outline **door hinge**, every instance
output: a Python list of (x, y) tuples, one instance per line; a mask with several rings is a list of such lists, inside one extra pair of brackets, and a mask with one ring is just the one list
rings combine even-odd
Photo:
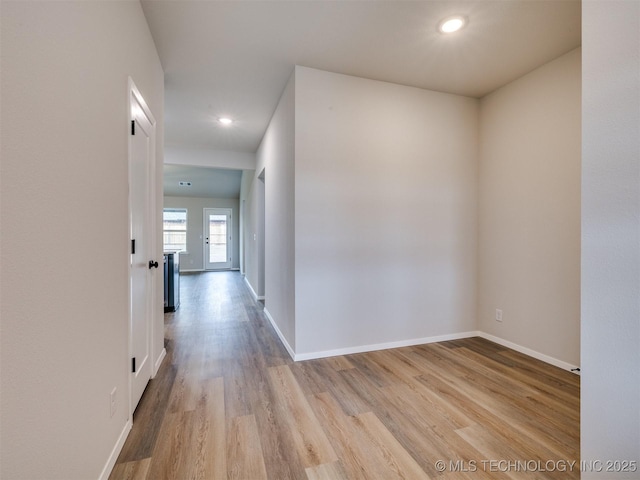
[(134, 356), (132, 359), (132, 373), (135, 373), (136, 371), (136, 359)]
[(135, 120), (131, 120), (131, 135), (135, 135)]
[(131, 242), (131, 254), (135, 254), (135, 239), (132, 239)]

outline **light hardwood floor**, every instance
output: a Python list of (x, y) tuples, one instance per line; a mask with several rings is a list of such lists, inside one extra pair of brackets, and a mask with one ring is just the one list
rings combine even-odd
[(182, 305), (176, 313), (165, 314), (167, 356), (156, 379), (151, 381), (134, 416), (134, 426), (109, 479), (187, 480), (192, 479), (284, 480), (321, 479), (564, 479), (579, 478), (579, 377), (479, 338), (293, 363), (237, 272), (210, 272), (182, 276)]

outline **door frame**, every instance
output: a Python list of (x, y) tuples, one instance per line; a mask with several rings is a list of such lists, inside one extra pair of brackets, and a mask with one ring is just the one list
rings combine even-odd
[[(128, 77), (127, 94), (128, 102), (127, 106), (128, 172), (128, 259), (129, 270), (128, 277), (128, 345), (126, 362), (128, 383), (128, 420), (132, 426), (133, 420), (133, 375), (131, 371), (131, 359), (133, 355), (132, 326), (132, 278), (130, 240), (132, 236), (132, 206), (131, 191), (132, 177), (131, 173), (132, 153), (132, 137), (131, 133), (132, 123), (138, 115), (142, 115), (146, 117), (152, 127), (149, 133), (149, 159), (147, 167), (147, 191), (148, 199), (146, 221), (147, 238), (143, 239), (146, 244), (149, 260), (158, 260), (157, 236), (156, 231), (157, 227), (156, 176), (156, 120), (143, 97), (131, 77)], [(148, 345), (151, 378), (154, 378), (159, 367), (159, 362), (155, 360), (158, 355), (153, 341), (156, 331), (154, 319), (157, 315), (157, 269), (149, 269), (150, 273), (147, 280), (146, 296), (147, 306), (146, 332)]]
[[(203, 268), (205, 271), (228, 270), (232, 268), (233, 260), (232, 262), (233, 254), (232, 244), (233, 224), (233, 209), (225, 207), (204, 207), (203, 211)], [(222, 214), (226, 215), (228, 219), (227, 226), (227, 256), (229, 260), (225, 262), (226, 266), (215, 268), (207, 268), (208, 262), (207, 253), (207, 239), (209, 235), (208, 226), (208, 213)]]

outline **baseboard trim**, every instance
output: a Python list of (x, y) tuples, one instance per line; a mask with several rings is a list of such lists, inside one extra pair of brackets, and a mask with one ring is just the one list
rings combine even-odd
[(337, 349), (297, 354), (291, 347), (266, 308), (264, 313), (291, 357), (295, 361), (301, 361), (376, 351), (411, 346), (475, 337), (480, 337), (544, 362), (575, 374), (580, 374), (576, 366), (558, 359), (481, 331), (472, 331), (398, 341), (341, 348)]
[(181, 267), (180, 272), (181, 273), (200, 273), (206, 271), (203, 269), (182, 269)]
[(152, 378), (155, 378), (164, 359), (167, 353), (165, 348), (163, 348), (159, 356), (154, 365), (154, 369), (152, 374)]
[(294, 351), (280, 330), (275, 321), (267, 309), (268, 308), (264, 308), (263, 311), (266, 317), (276, 332), (280, 340), (285, 347), (291, 358), (295, 361), (297, 361), (296, 355)]
[(249, 289), (254, 301), (264, 300), (266, 298), (263, 296), (259, 296), (255, 291), (250, 283), (246, 277), (247, 276), (244, 276), (244, 280)]
[(357, 346), (324, 351), (296, 354), (293, 357), (295, 361), (302, 361), (344, 355), (368, 352), (426, 344), (473, 337), (478, 336), (478, 332), (474, 331), (443, 335), (412, 339), (390, 342)]
[(478, 330), (477, 335), (483, 338), (531, 357), (570, 372), (579, 375), (578, 367), (555, 358), (509, 341)]
[(130, 418), (126, 423), (103, 469), (98, 478), (98, 480), (108, 480), (109, 477), (114, 467), (118, 457), (130, 432), (132, 428), (132, 423)]
[(341, 348), (337, 349), (297, 354), (287, 341), (266, 307), (264, 313), (276, 332), (280, 340), (294, 361), (301, 361), (361, 353), (397, 348), (475, 337), (480, 337), (546, 363), (578, 375), (580, 374), (579, 367), (523, 346), (481, 331), (469, 331), (465, 332), (397, 341)]

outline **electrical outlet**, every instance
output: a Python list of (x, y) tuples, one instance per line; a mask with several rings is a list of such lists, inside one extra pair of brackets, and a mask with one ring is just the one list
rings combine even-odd
[(110, 394), (110, 416), (113, 417), (116, 412), (117, 408), (117, 389), (118, 388), (114, 387)]
[(499, 322), (502, 322), (503, 320), (503, 313), (501, 309), (496, 309), (495, 314), (495, 320)]

